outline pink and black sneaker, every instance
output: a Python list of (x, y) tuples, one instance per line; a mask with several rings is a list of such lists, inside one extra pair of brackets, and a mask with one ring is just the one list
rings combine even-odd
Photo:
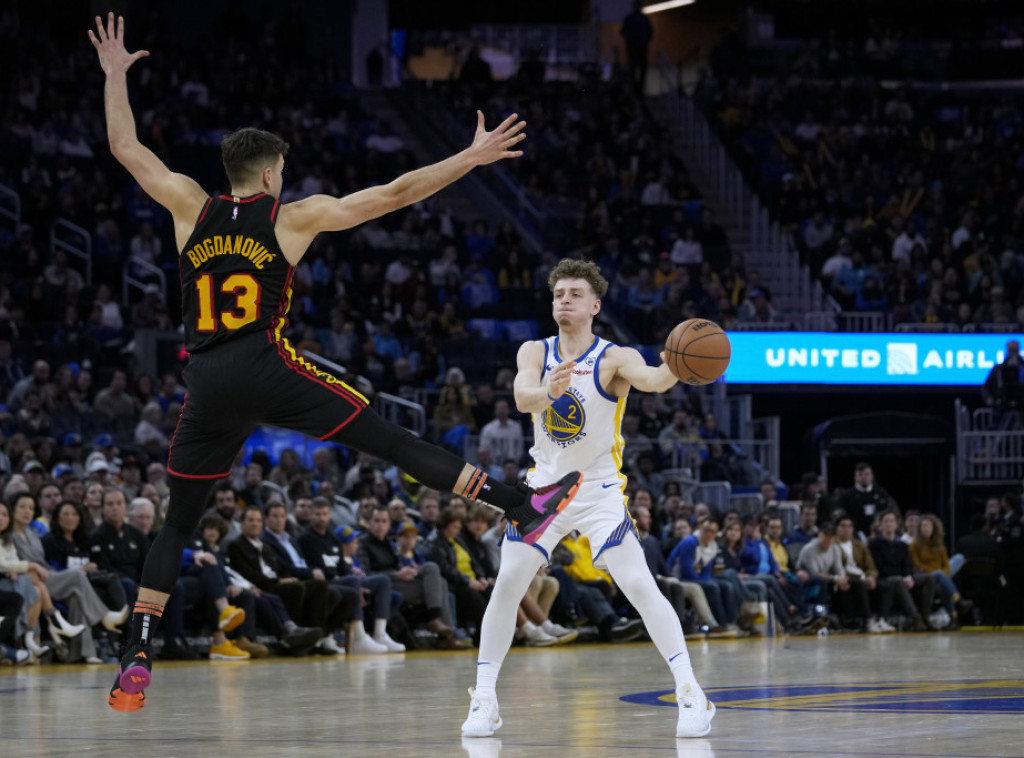
[(508, 511), (506, 515), (515, 526), (525, 543), (532, 544), (538, 540), (550, 524), (569, 504), (578, 492), (583, 476), (581, 472), (574, 471), (553, 484), (530, 491), (527, 502), (522, 505)]
[(124, 712), (131, 712), (139, 710), (144, 707), (145, 701), (144, 689), (150, 685), (152, 664), (150, 656), (144, 648), (135, 646), (125, 654), (118, 669), (115, 681), (108, 698), (108, 703), (112, 709)]

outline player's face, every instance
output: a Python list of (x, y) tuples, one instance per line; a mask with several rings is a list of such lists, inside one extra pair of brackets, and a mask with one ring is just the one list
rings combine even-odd
[(561, 326), (571, 326), (582, 323), (586, 323), (593, 319), (600, 309), (600, 304), (588, 282), (582, 279), (561, 279), (556, 282), (553, 292), (553, 318)]

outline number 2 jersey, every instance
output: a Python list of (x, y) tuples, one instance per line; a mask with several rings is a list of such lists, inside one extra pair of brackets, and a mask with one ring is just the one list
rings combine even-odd
[[(574, 470), (581, 470), (586, 481), (605, 482), (624, 478), (620, 472), (624, 443), (620, 429), (626, 403), (626, 397), (618, 398), (608, 393), (600, 386), (599, 375), (600, 360), (612, 343), (595, 336), (592, 345), (578, 358), (567, 391), (542, 412), (533, 414), (535, 443), (529, 452), (536, 464), (527, 475), (530, 484), (547, 484)], [(571, 360), (573, 356), (559, 356), (559, 337), (550, 337), (543, 340), (545, 355), (541, 382), (546, 381), (548, 374), (565, 360)]]
[(275, 224), (281, 203), (270, 195), (260, 193), (249, 197), (215, 196), (208, 199), (179, 258), (182, 290), (182, 316), (186, 337), (186, 351), (198, 353), (246, 334), (265, 330), (270, 339), (279, 339), (290, 304), (294, 268), (286, 260), (275, 235)]

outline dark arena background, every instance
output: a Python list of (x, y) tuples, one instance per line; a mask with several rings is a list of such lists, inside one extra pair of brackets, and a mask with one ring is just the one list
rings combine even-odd
[[(8, 0), (0, 6), (0, 504), (0, 755), (252, 755), (567, 756), (1021, 756), (1019, 719), (1024, 710), (1024, 358), (1024, 4), (1010, 0), (576, 0), (510, 3), (402, 0), (300, 2)], [(286, 337), (300, 356), (357, 388), (380, 414), (513, 485), (532, 467), (533, 419), (517, 410), (513, 390), (520, 345), (556, 334), (547, 275), (563, 257), (593, 260), (609, 283), (593, 332), (656, 363), (672, 328), (691, 317), (715, 321), (730, 336), (732, 361), (719, 382), (629, 395), (620, 424), (624, 491), (650, 567), (684, 627), (696, 677), (719, 711), (706, 738), (675, 740), (675, 691), (637, 612), (584, 552), (555, 555), (530, 589), (498, 692), (505, 726), (486, 740), (460, 737), (483, 611), (497, 567), (468, 561), (473, 546), (495, 559), (505, 530), (496, 511), (424, 486), (388, 462), (279, 428), (257, 428), (238, 452), (230, 476), (216, 482), (156, 646), (158, 675), (143, 713), (114, 713), (105, 702), (146, 553), (168, 510), (168, 455), (186, 392), (178, 251), (173, 220), (111, 155), (104, 109), (104, 76), (86, 32), (109, 11), (125, 16), (127, 50), (149, 50), (126, 74), (139, 141), (210, 195), (228, 193), (220, 140), (241, 126), (264, 128), (288, 141), (282, 204), (320, 193), (341, 197), (443, 159), (471, 145), (479, 109), (489, 130), (513, 112), (528, 123), (521, 157), (478, 168), (428, 199), (343, 232), (318, 235), (294, 272)], [(279, 548), (291, 577), (322, 569), (300, 550), (319, 503), (328, 508), (337, 549), (327, 573), (360, 573), (375, 505), (388, 507), (387, 541), (401, 560), (438, 563), (451, 591), (443, 615), (396, 592), (315, 639), (295, 612), (260, 602), (228, 558), (247, 506), (267, 514), (261, 541)], [(832, 529), (865, 600), (861, 606), (831, 576), (816, 576), (805, 545), (830, 542)], [(710, 515), (721, 527), (712, 574), (698, 582), (681, 555)], [(228, 594), (215, 596), (200, 569), (208, 554)], [(765, 572), (797, 587), (795, 596), (766, 591)], [(271, 513), (283, 505), (290, 540), (275, 538)], [(64, 572), (85, 572), (82, 591), (69, 593)], [(740, 588), (736, 604), (715, 601), (722, 584)], [(41, 536), (45, 562), (26, 545), (26, 530)], [(384, 627), (402, 653), (372, 645)], [(245, 622), (226, 621), (246, 597)]]

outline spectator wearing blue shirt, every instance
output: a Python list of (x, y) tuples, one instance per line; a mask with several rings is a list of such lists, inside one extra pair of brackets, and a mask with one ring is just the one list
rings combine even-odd
[(809, 542), (818, 535), (817, 521), (818, 517), (818, 513), (816, 504), (809, 502), (804, 502), (801, 506), (798, 526), (791, 531), (784, 541), (785, 545), (796, 544), (805, 544)]
[(718, 544), (716, 540), (720, 528), (716, 517), (710, 516), (700, 523), (697, 532), (680, 541), (670, 554), (667, 560), (670, 572), (679, 580), (697, 583), (703, 590), (714, 617), (726, 625), (726, 630), (735, 630), (735, 622), (738, 616), (740, 599), (736, 595), (731, 585), (718, 583), (713, 578), (713, 568), (718, 552)]

